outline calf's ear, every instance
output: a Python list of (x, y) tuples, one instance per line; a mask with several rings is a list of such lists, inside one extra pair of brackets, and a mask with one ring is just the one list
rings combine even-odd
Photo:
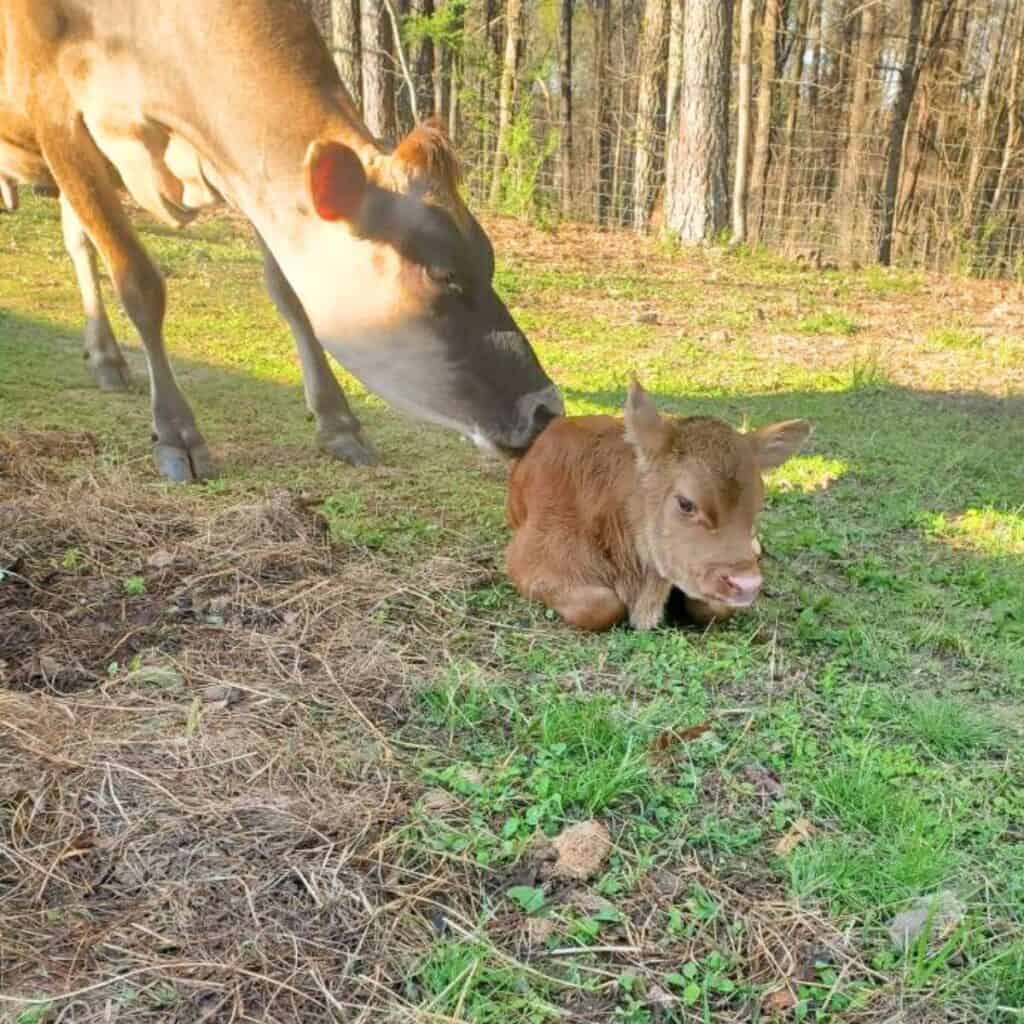
[(636, 449), (639, 457), (643, 460), (651, 460), (656, 458), (667, 450), (671, 441), (671, 428), (659, 414), (652, 400), (636, 378), (632, 379), (624, 410), (626, 440)]
[(747, 435), (759, 467), (762, 472), (778, 467), (799, 451), (811, 432), (811, 424), (805, 420), (789, 420), (766, 426), (754, 431)]

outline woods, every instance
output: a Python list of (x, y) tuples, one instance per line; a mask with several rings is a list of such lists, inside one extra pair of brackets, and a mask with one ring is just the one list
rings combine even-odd
[(538, 222), (571, 219), (642, 231), (667, 230), (686, 244), (729, 236), (793, 255), (813, 251), (827, 261), (898, 263), (1000, 276), (1018, 274), (1024, 226), (1024, 89), (1024, 8), (1011, 0), (498, 0), (310, 0), (341, 74), (375, 132), (391, 135), (411, 128), (412, 112), (440, 115), (455, 138), (466, 169), (466, 187), (477, 204)]

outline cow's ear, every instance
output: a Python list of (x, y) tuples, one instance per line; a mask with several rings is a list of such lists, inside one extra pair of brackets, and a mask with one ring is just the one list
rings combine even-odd
[(811, 424), (805, 420), (790, 420), (763, 427), (747, 435), (759, 467), (762, 472), (778, 467), (799, 451), (811, 433)]
[(625, 438), (636, 450), (641, 461), (651, 461), (665, 452), (671, 443), (671, 427), (659, 414), (651, 398), (636, 378), (632, 379), (624, 410), (625, 428)]
[(349, 147), (335, 141), (318, 141), (311, 144), (307, 153), (305, 163), (306, 186), (314, 208), (320, 218), (328, 221), (353, 220), (358, 212), (367, 187), (366, 172), (357, 154)]

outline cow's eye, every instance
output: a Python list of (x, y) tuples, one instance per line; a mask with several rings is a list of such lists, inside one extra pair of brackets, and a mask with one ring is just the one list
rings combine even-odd
[(685, 516), (689, 517), (694, 515), (697, 511), (695, 503), (689, 499), (682, 496), (677, 496), (677, 502), (680, 512)]
[(427, 268), (427, 273), (432, 282), (450, 295), (461, 296), (465, 291), (457, 273), (449, 267), (435, 266)]

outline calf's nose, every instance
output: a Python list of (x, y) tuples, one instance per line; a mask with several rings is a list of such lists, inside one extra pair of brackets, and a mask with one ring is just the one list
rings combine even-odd
[(761, 588), (763, 580), (761, 573), (757, 571), (726, 575), (725, 581), (730, 591), (730, 596), (736, 603), (749, 604), (755, 600)]

